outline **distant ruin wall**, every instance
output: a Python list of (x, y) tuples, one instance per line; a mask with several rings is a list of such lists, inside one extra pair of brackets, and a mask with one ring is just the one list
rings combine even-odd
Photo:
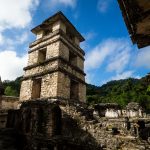
[(6, 96), (2, 96), (1, 107), (0, 109), (16, 109), (18, 104), (19, 98), (20, 97)]
[(18, 105), (19, 99), (18, 97), (8, 96), (1, 96), (0, 103), (1, 104), (0, 107), (0, 128), (5, 128), (6, 126), (7, 118), (8, 110), (11, 109), (17, 109)]

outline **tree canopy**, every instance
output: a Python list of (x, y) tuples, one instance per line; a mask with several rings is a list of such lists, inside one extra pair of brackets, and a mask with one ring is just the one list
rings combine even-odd
[(15, 79), (17, 80), (11, 81), (7, 80), (3, 81), (4, 90), (4, 94), (8, 96), (19, 96), (20, 92), (21, 78), (23, 77), (19, 77), (17, 78)]
[(90, 84), (87, 85), (87, 101), (89, 104), (102, 103), (106, 103), (104, 102), (111, 103), (117, 103), (121, 106), (123, 107), (127, 105), (130, 102), (138, 102), (141, 106), (145, 108), (146, 111), (150, 111), (150, 86), (145, 80), (145, 78), (139, 79), (130, 78), (128, 79), (121, 80), (115, 81), (111, 81), (105, 84), (100, 87), (95, 86)]

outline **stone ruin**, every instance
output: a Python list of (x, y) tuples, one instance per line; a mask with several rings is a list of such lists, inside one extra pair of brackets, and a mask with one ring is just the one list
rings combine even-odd
[(86, 89), (84, 67), (84, 57), (85, 53), (80, 47), (80, 42), (84, 41), (84, 39), (81, 35), (64, 15), (60, 12), (46, 20), (40, 25), (31, 30), (36, 36), (36, 41), (30, 44), (30, 49), (28, 52), (28, 65), (24, 68), (25, 72), (21, 86), (20, 97), (20, 101), (24, 101), (26, 100), (47, 98), (53, 100), (78, 101), (85, 102), (86, 98)]
[[(143, 115), (143, 111), (139, 105), (135, 103), (130, 103), (125, 109), (121, 109), (116, 103), (98, 104), (93, 107), (86, 105), (86, 88), (84, 68), (84, 52), (80, 47), (80, 42), (84, 41), (83, 37), (63, 14), (62, 12), (59, 12), (46, 20), (40, 25), (31, 30), (37, 36), (36, 40), (30, 44), (28, 63), (27, 67), (24, 68), (25, 73), (22, 80), (20, 95), (20, 100), (15, 101), (10, 105), (8, 101), (2, 104), (1, 109), (8, 104), (10, 106), (5, 116), (5, 123), (0, 131), (0, 149), (7, 150), (9, 149), (14, 150), (99, 150), (103, 149), (108, 150), (114, 150), (118, 149), (123, 150), (139, 150), (150, 149), (149, 139), (150, 135), (150, 118)], [(2, 95), (3, 88), (0, 85), (0, 95)], [(1, 112), (0, 114), (4, 116)]]
[(93, 112), (95, 115), (99, 115), (100, 117), (113, 118), (127, 117), (130, 118), (141, 117), (141, 119), (144, 115), (143, 109), (142, 108), (139, 104), (135, 102), (131, 102), (130, 104), (129, 102), (127, 106), (125, 106), (127, 107), (122, 109), (118, 104), (114, 103), (104, 103), (96, 104), (94, 107), (95, 111)]
[(0, 79), (0, 128), (4, 128), (6, 126), (8, 111), (10, 109), (16, 109), (18, 105), (19, 98), (17, 97), (9, 96), (5, 96), (4, 93), (4, 88), (2, 84), (1, 77)]

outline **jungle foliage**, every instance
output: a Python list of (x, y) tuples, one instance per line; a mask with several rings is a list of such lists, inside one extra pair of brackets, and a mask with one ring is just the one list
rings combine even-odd
[(17, 96), (18, 97), (20, 93), (21, 78), (23, 77), (19, 77), (17, 78), (15, 79), (17, 80), (11, 81), (7, 80), (3, 81), (4, 90), (4, 94), (7, 96)]
[(139, 79), (130, 78), (128, 79), (113, 81), (111, 81), (99, 87), (89, 84), (87, 86), (87, 101), (89, 104), (102, 103), (106, 103), (104, 102), (111, 103), (117, 103), (121, 106), (123, 107), (127, 105), (130, 102), (136, 102), (140, 103), (141, 106), (145, 108), (146, 111), (150, 111), (150, 85), (146, 82), (145, 78)]

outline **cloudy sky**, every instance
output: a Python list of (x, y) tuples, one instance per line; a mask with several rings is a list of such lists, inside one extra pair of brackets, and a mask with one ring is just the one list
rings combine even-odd
[(139, 78), (146, 75), (150, 69), (150, 46), (138, 51), (137, 47), (132, 45), (130, 38), (125, 25), (118, 5), (117, 0), (0, 0), (0, 74), (3, 80), (12, 80), (19, 76), (23, 75), (23, 68), (27, 63), (27, 55), (28, 47), (29, 43), (35, 40), (35, 36), (30, 32), (31, 29), (56, 12), (60, 10), (65, 14), (68, 19), (72, 22), (82, 35), (85, 37), (86, 41), (81, 43), (81, 47), (85, 50), (86, 54), (85, 66), (85, 70), (87, 74), (86, 79), (87, 82), (97, 85), (101, 85), (111, 80), (125, 79), (131, 77)]

